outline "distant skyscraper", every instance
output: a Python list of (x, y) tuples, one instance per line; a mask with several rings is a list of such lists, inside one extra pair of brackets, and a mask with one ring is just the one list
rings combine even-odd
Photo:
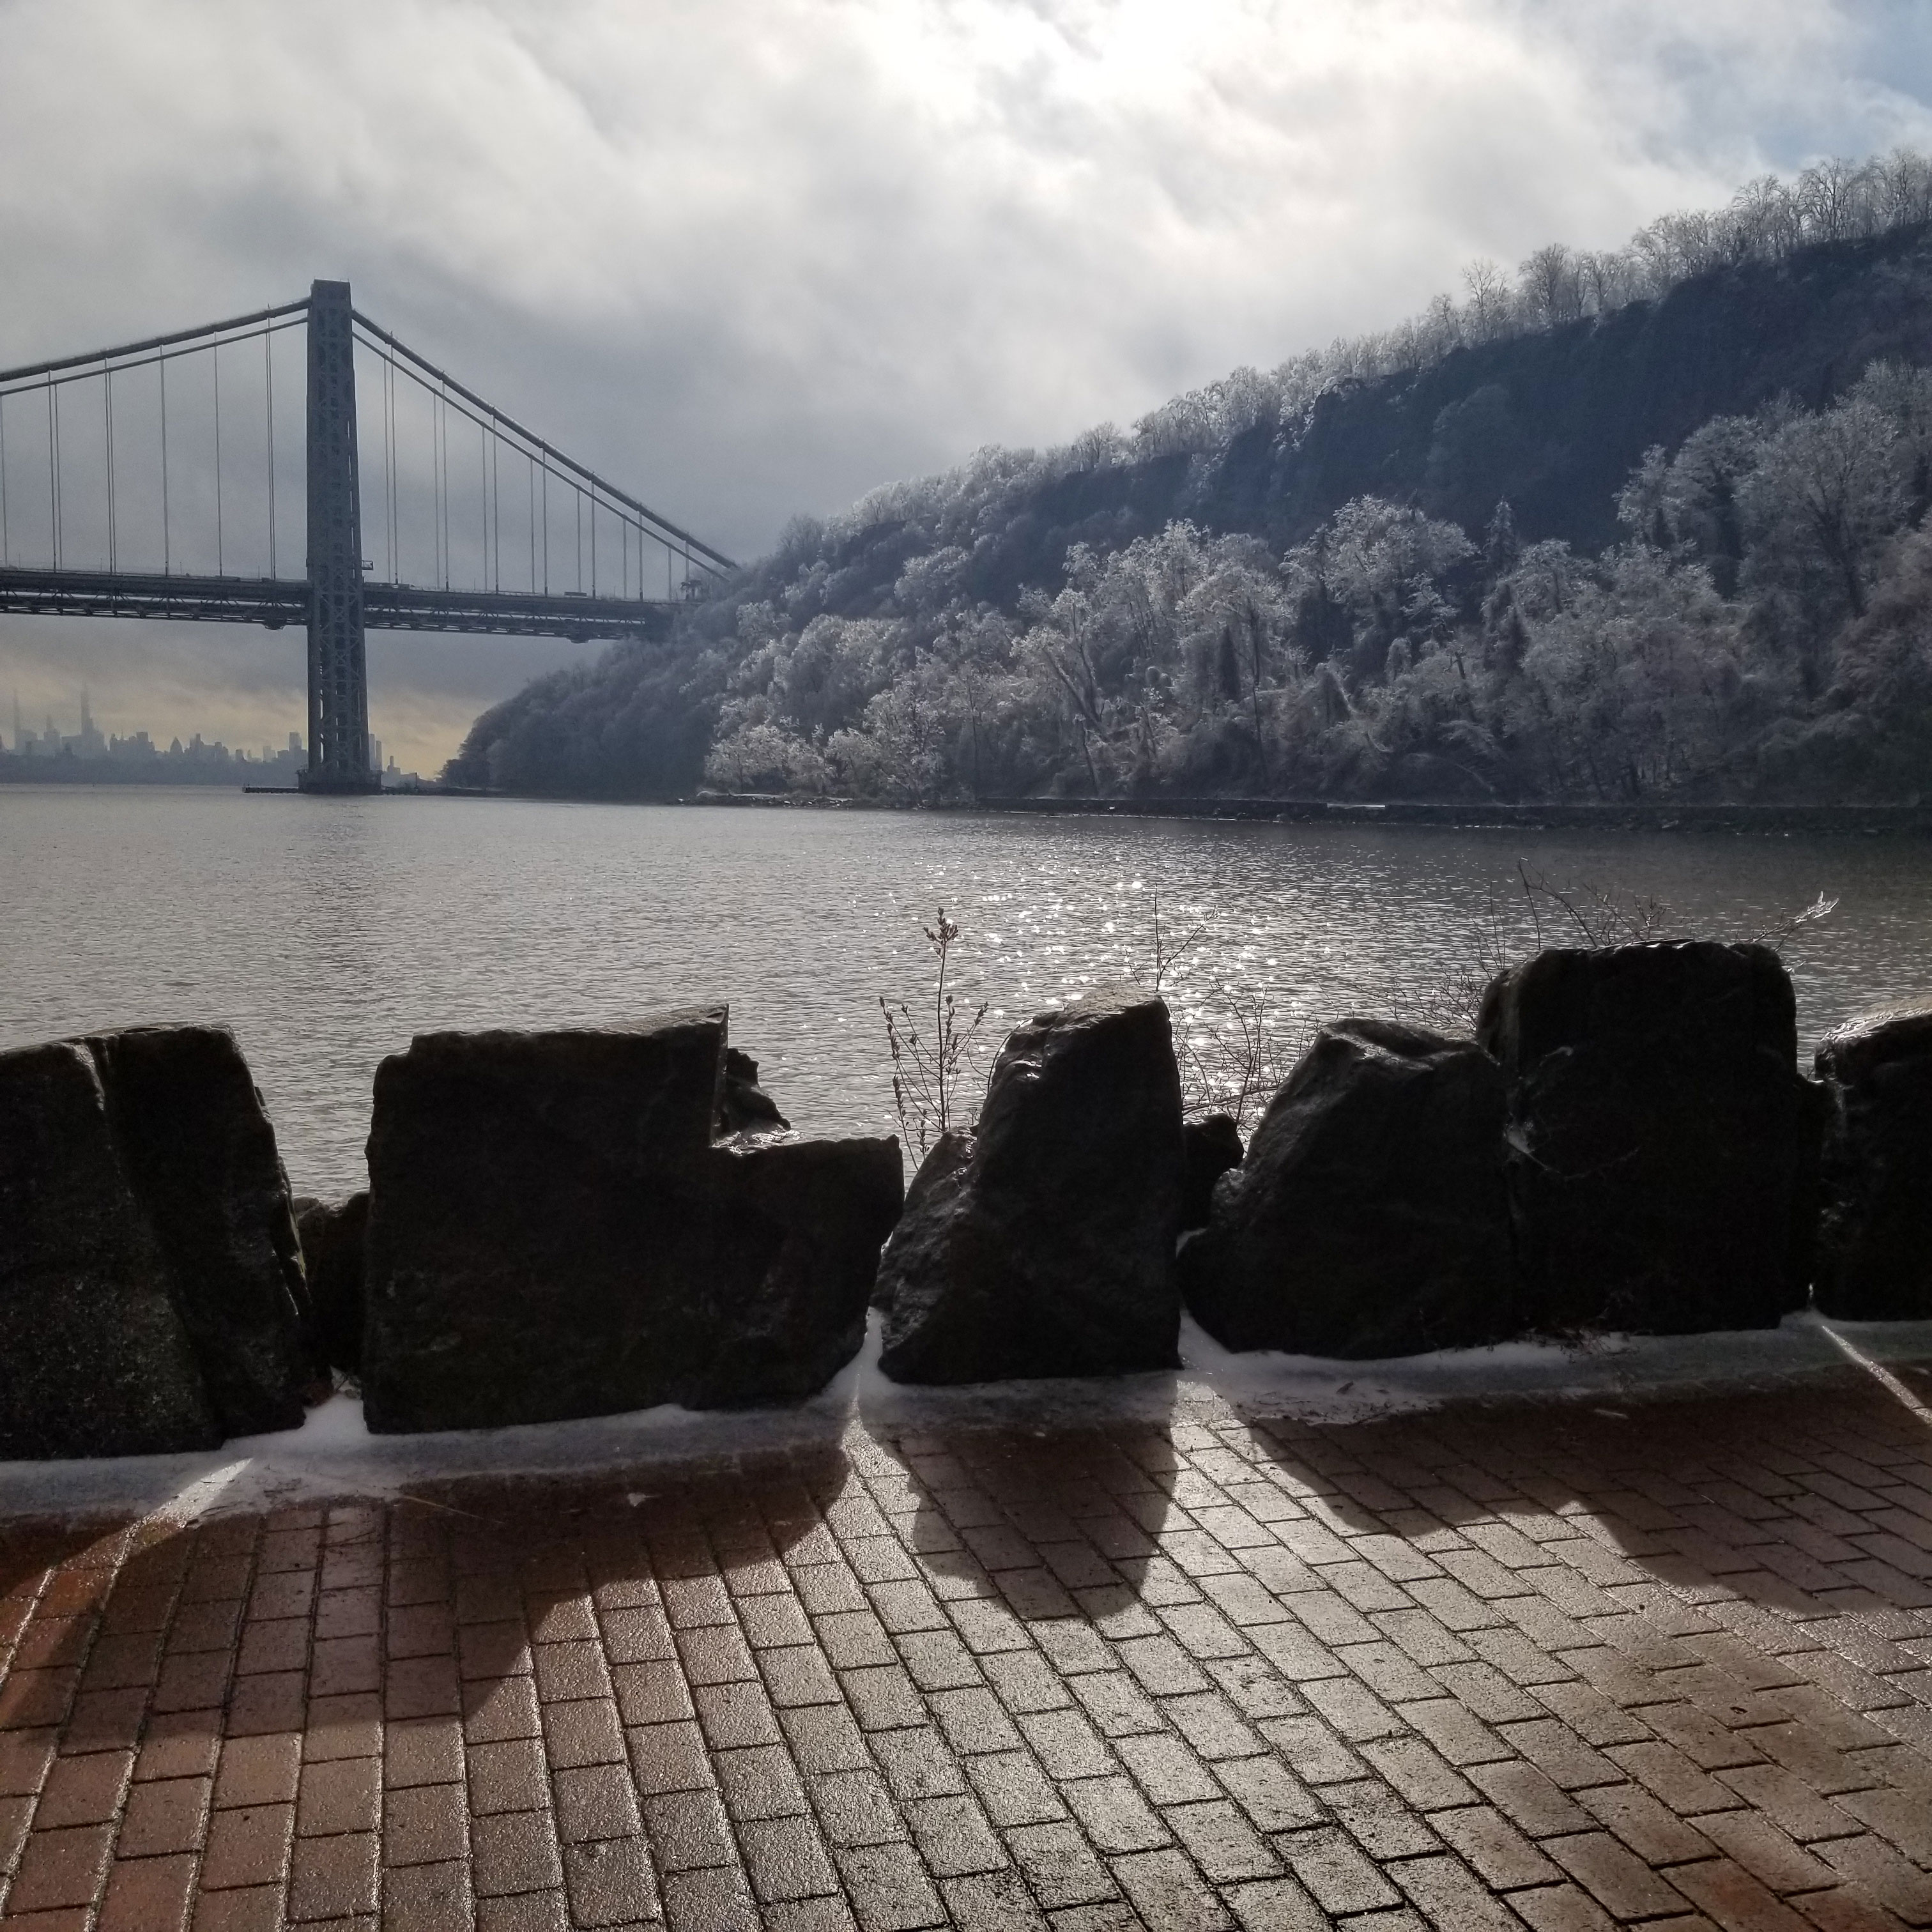
[(102, 754), (105, 748), (104, 741), (94, 725), (92, 716), (88, 691), (84, 684), (81, 696), (80, 710), (80, 729), (76, 746), (78, 754), (84, 758), (94, 758)]

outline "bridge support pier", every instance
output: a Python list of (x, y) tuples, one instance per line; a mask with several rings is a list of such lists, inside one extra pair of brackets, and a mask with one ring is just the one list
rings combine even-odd
[(369, 746), (352, 306), (348, 283), (317, 280), (312, 286), (308, 322), (307, 448), (308, 765), (298, 779), (302, 790), (320, 794), (379, 791), (381, 776), (370, 767)]

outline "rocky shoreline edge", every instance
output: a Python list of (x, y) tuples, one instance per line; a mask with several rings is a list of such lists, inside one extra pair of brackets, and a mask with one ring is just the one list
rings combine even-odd
[(1138, 987), (1103, 988), (1016, 1029), (999, 1053), (975, 1132), (941, 1136), (906, 1188), (895, 1139), (810, 1140), (792, 1133), (729, 1034), (722, 1003), (608, 1030), (427, 1034), (383, 1063), (374, 1084), (368, 1193), (329, 1204), (292, 1200), (262, 1103), (233, 1038), (217, 1028), (137, 1028), (0, 1054), (0, 1460), (180, 1454), (290, 1430), (350, 1376), (377, 1434), (494, 1430), (676, 1407), (725, 1412), (808, 1402), (859, 1354), (874, 1312), (879, 1376), (913, 1388), (1172, 1373), (1184, 1312), (1227, 1350), (1378, 1362), (1540, 1338), (1770, 1330), (1807, 1307), (1838, 1320), (1924, 1322), (1932, 1306), (1932, 1001), (1870, 1015), (1831, 1035), (1801, 1076), (1790, 978), (1767, 948), (1690, 942), (1544, 952), (1493, 982), (1472, 1040), (1359, 1016), (1323, 1028), (1244, 1147), (1228, 1120), (1184, 1121), (1167, 1008)]

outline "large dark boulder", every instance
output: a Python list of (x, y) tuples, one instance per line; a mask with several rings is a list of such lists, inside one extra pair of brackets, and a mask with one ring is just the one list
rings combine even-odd
[(364, 1260), (369, 1197), (365, 1190), (334, 1202), (312, 1200), (297, 1203), (296, 1223), (308, 1284), (316, 1351), (326, 1366), (354, 1375), (360, 1370), (364, 1312)]
[(1184, 1123), (1183, 1131), (1183, 1177), (1180, 1224), (1183, 1231), (1204, 1228), (1209, 1222), (1215, 1187), (1222, 1174), (1240, 1166), (1244, 1154), (1240, 1131), (1234, 1118), (1226, 1114), (1216, 1114)]
[(1514, 1231), (1531, 1322), (1540, 1328), (1675, 1334), (1772, 1326), (1807, 1300), (1815, 1210), (1819, 1111), (1816, 1090), (1797, 1073), (1795, 996), (1780, 960), (1768, 947), (1702, 941), (1543, 952), (1492, 983), (1479, 1016), (1478, 1038), (1499, 1060), (1509, 1084), (1506, 1164)]
[(1180, 1096), (1166, 1006), (1129, 987), (1099, 991), (1015, 1030), (999, 1052), (976, 1134), (944, 1136), (923, 1164), (880, 1264), (879, 1299), (886, 1308), (881, 1369), (902, 1382), (962, 1383), (1009, 1378), (1099, 1375), (1176, 1366), (1179, 1304), (1172, 1258), (1180, 1224), (1182, 1153)]
[(170, 1270), (129, 1180), (95, 1059), (85, 1046), (68, 1041), (0, 1054), (0, 1459), (110, 1456), (200, 1450), (218, 1444), (224, 1432), (171, 1290)]
[(1269, 1106), (1240, 1167), (1216, 1187), (1210, 1224), (1181, 1250), (1183, 1289), (1191, 1313), (1225, 1346), (1369, 1360), (1496, 1341), (1518, 1331), (1520, 1322), (1503, 1175), (1504, 1082), (1499, 1066), (1479, 1046), (1405, 1025), (1354, 1018), (1322, 1028)]
[(1923, 1319), (1932, 1318), (1932, 998), (1864, 1015), (1832, 1033), (1818, 1048), (1814, 1064), (1828, 1099), (1820, 1224), (1814, 1298), (1821, 1312), (1849, 1319)]
[(816, 1390), (859, 1347), (876, 1256), (900, 1208), (903, 1180), (896, 1141), (714, 1142), (724, 1079), (727, 1016), (722, 1006), (686, 1010), (628, 1030), (424, 1035), (378, 1069), (370, 1142), (362, 1385), (369, 1426), (380, 1432), (484, 1426), (628, 1412), (668, 1402), (712, 1407), (796, 1400)]
[(880, 1251), (900, 1214), (905, 1192), (898, 1142), (890, 1138), (779, 1142), (712, 1150), (699, 1168), (701, 1250), (688, 1261), (704, 1340), (674, 1399), (695, 1408), (802, 1401), (814, 1393), (860, 1351)]
[(299, 1426), (315, 1371), (304, 1339), (306, 1288), (286, 1179), (273, 1133), (245, 1060), (231, 1034), (218, 1028), (184, 1025), (142, 1027), (86, 1040), (99, 1068), (110, 1121), (134, 1195), (158, 1236), (174, 1298), (224, 1433), (238, 1436)]

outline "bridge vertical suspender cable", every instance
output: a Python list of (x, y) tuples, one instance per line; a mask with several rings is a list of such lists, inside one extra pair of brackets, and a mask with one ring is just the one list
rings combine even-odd
[(10, 566), (10, 541), (8, 509), (4, 396), (0, 394), (0, 568)]
[(50, 379), (48, 384), (53, 556), (56, 570), (62, 566), (64, 507), (61, 460), (59, 392)]
[(170, 506), (170, 472), (167, 429), (166, 358), (164, 351), (159, 359), (160, 434), (160, 463), (164, 545), (164, 576), (171, 572), (171, 531)]
[(104, 404), (109, 569), (112, 572), (118, 568), (118, 536), (116, 496), (114, 430), (112, 398), (113, 369), (111, 364), (104, 364)]
[(385, 530), (387, 574), (392, 583), (400, 580), (397, 557), (398, 522), (396, 512), (394, 371), (393, 362), (385, 356), (382, 362), (384, 432)]
[(431, 476), (431, 524), (430, 533), (433, 554), (431, 583), (440, 585), (442, 578), (442, 518), (441, 422), (440, 403), (433, 391), (430, 396)]
[(440, 439), (438, 512), (440, 553), (440, 583), (446, 590), (451, 585), (451, 565), (449, 524), (450, 477), (449, 473), (449, 413), (446, 395), (439, 393), (434, 404), (436, 420), (440, 424)]
[(274, 423), (274, 388), (272, 350), (273, 331), (264, 335), (266, 411), (267, 445), (268, 542), (268, 574), (272, 579), (277, 575), (277, 542)]
[(397, 448), (397, 411), (394, 362), (386, 362), (385, 365), (388, 377), (388, 442), (387, 456), (388, 467), (388, 538), (392, 580), (400, 581), (400, 542), (399, 482)]
[(218, 336), (212, 345), (213, 368), (213, 421), (215, 491), (217, 575), (224, 574), (223, 527), (222, 452), (219, 351), (220, 345)]

